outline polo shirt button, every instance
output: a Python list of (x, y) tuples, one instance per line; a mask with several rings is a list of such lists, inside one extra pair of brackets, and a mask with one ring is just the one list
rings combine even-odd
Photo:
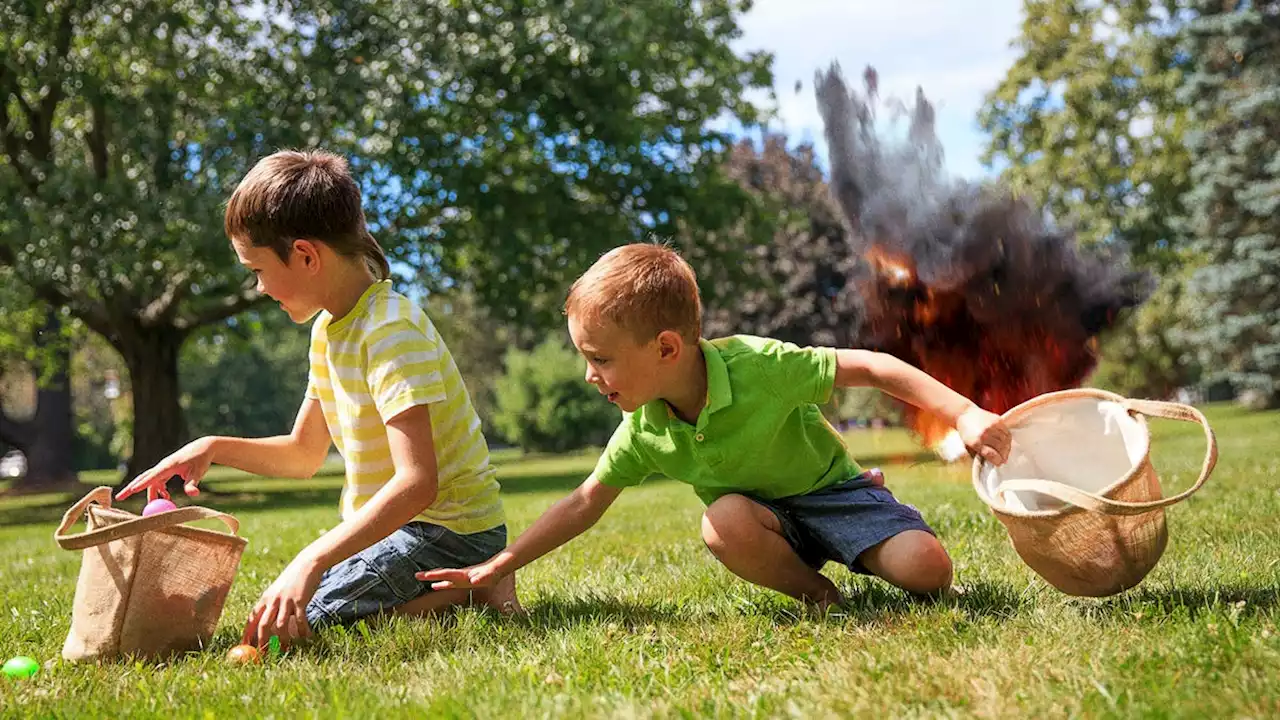
[(701, 433), (695, 434), (695, 438), (698, 442), (702, 442), (704, 439), (704, 435)]

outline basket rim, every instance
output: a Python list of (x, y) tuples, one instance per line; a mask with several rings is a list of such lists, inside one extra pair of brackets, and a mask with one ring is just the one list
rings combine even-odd
[[(248, 539), (240, 535), (206, 528), (188, 526), (184, 524), (147, 531), (151, 532), (170, 533), (185, 537), (207, 541), (214, 541), (235, 546), (243, 547), (247, 546)], [(94, 504), (85, 509), (87, 513), (100, 514), (117, 518), (121, 521), (133, 520), (141, 517), (128, 511), (115, 507)]]
[[(1005, 421), (1015, 420), (1042, 406), (1066, 400), (1081, 399), (1092, 399), (1112, 401), (1123, 405), (1129, 399), (1109, 391), (1093, 388), (1075, 388), (1041, 394), (1015, 406), (1000, 416)], [(997, 506), (987, 493), (981, 478), (982, 469), (988, 464), (981, 456), (975, 456), (972, 465), (971, 476), (973, 485), (980, 498), (995, 513), (1012, 517), (1039, 519), (1064, 517), (1079, 512), (1090, 512), (1086, 508), (1065, 504), (1059, 508), (1044, 510), (1020, 510)], [(1099, 490), (1096, 494), (1110, 498), (1111, 494), (1135, 478), (1150, 465), (1151, 441), (1150, 432), (1145, 416), (1131, 409), (1125, 408), (1128, 415), (1138, 422), (1143, 431), (1144, 444), (1142, 458), (1137, 462), (1132, 464), (1128, 472), (1112, 483)]]

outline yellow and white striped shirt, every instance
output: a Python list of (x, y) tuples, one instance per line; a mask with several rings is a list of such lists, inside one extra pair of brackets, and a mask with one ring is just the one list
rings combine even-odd
[(310, 346), (310, 373), (306, 397), (319, 399), (334, 444), (345, 460), (345, 483), (341, 504), (342, 516), (347, 519), (393, 477), (395, 470), (386, 431), (386, 422), (410, 407), (429, 403), (438, 472), (438, 491), (436, 501), (416, 518), (464, 535), (488, 530), (505, 523), (498, 486), (478, 417), (453, 358), (426, 313), (411, 300), (393, 290), (390, 281), (380, 281), (366, 290), (350, 313), (335, 321), (326, 310), (313, 323)]

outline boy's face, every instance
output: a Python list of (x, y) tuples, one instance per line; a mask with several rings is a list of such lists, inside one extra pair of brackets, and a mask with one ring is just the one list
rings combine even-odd
[(663, 353), (657, 338), (645, 344), (637, 343), (632, 334), (607, 321), (585, 324), (572, 315), (569, 319), (570, 335), (575, 346), (586, 361), (586, 381), (593, 385), (613, 403), (626, 412), (632, 412), (660, 396)]
[(254, 274), (257, 280), (257, 290), (277, 301), (294, 323), (305, 323), (317, 314), (321, 308), (311, 263), (308, 263), (296, 247), (291, 248), (290, 262), (286, 265), (271, 248), (253, 246), (251, 242), (233, 239), (232, 243), (239, 261)]

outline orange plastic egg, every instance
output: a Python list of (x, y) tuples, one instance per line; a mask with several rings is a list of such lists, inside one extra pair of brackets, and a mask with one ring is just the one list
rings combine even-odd
[(229, 663), (236, 664), (249, 664), (261, 662), (261, 654), (258, 648), (251, 645), (242, 645), (233, 646), (228, 652), (226, 658)]

